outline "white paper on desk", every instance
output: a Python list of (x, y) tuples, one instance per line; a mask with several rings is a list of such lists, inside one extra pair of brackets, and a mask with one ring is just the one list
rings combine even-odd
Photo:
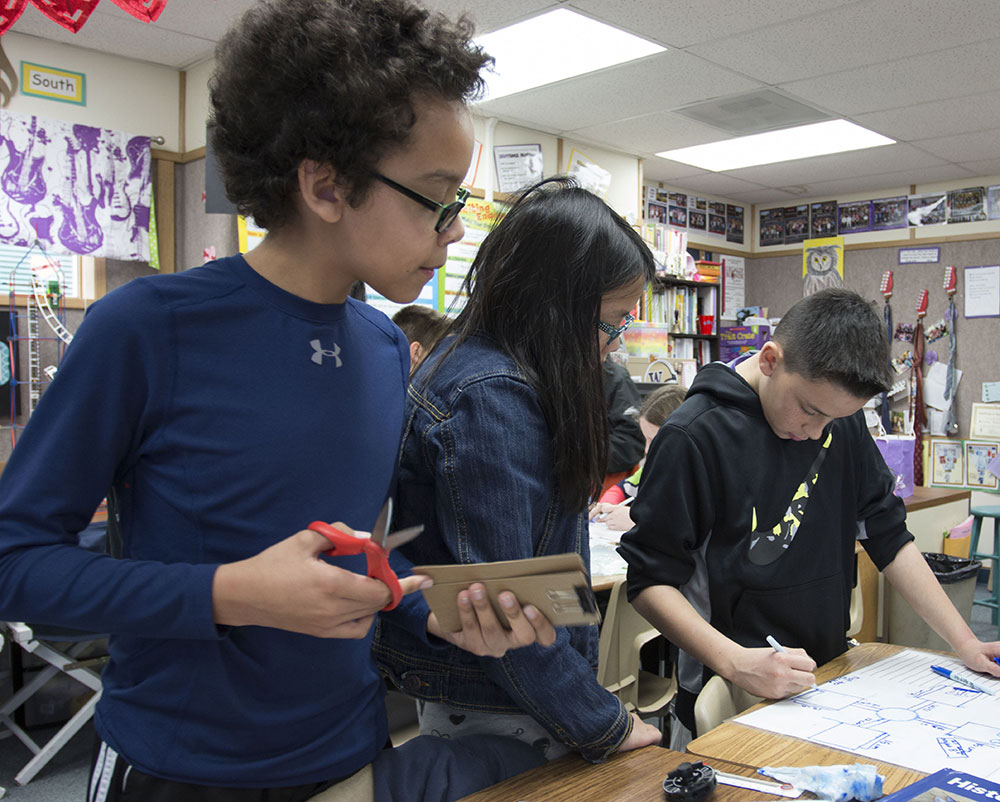
[(948, 767), (989, 779), (1000, 778), (1000, 695), (991, 696), (966, 689), (931, 671), (930, 665), (940, 665), (1000, 693), (1000, 681), (970, 671), (952, 658), (907, 649), (882, 661), (824, 683), (819, 687), (736, 718), (739, 723), (799, 738), (861, 756), (928, 773)]
[(625, 574), (627, 570), (627, 563), (616, 551), (622, 532), (610, 530), (605, 522), (593, 521), (589, 525), (591, 560), (591, 576), (607, 576), (621, 574)]
[(931, 365), (924, 378), (923, 387), (923, 398), (926, 405), (946, 412), (950, 407), (962, 376), (962, 371), (956, 368), (954, 378), (954, 385), (951, 397), (946, 400), (944, 395), (947, 372), (947, 364), (939, 361)]

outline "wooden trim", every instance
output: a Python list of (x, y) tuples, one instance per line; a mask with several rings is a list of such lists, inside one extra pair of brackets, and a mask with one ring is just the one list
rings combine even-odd
[(107, 292), (107, 260), (104, 258), (94, 258), (94, 291), (95, 299), (103, 297)]
[[(896, 240), (848, 244), (843, 247), (845, 251), (900, 247), (908, 247), (957, 242), (955, 243), (983, 240), (1000, 239), (1000, 231), (972, 234), (932, 237), (917, 239), (913, 238)], [(798, 255), (802, 252), (801, 248), (782, 248), (784, 249), (764, 252), (755, 251), (737, 255), (743, 255), (753, 259), (775, 256), (783, 256)], [(910, 233), (916, 232), (914, 227)]]
[(156, 149), (151, 149), (151, 155), (154, 160), (167, 161), (180, 164), (185, 164), (205, 157), (207, 147), (203, 146), (194, 150), (181, 153), (166, 150)]
[(638, 157), (637, 162), (638, 196), (637, 217), (636, 225), (640, 227), (645, 220), (643, 213), (645, 203), (644, 178), (644, 160)]
[(183, 155), (181, 163), (188, 163), (205, 158), (207, 149), (206, 146), (202, 146), (192, 151), (186, 151)]
[(175, 273), (175, 191), (174, 162), (159, 159), (154, 162), (156, 174), (156, 204), (158, 251), (161, 273)]
[[(85, 310), (95, 299), (89, 299), (65, 297), (62, 302), (64, 308)], [(28, 296), (21, 294), (17, 294), (13, 302), (13, 306), (17, 308), (27, 308), (29, 301), (33, 304), (33, 296)]]
[[(493, 201), (501, 203), (513, 203), (513, 202), (517, 196), (513, 193), (506, 193), (494, 191), (493, 196)], [(479, 200), (485, 200), (485, 190), (481, 188), (471, 187), (470, 190), (470, 198), (475, 198)]]
[(186, 71), (179, 71), (179, 89), (178, 93), (179, 101), (179, 129), (178, 133), (179, 149), (183, 154), (186, 148)]

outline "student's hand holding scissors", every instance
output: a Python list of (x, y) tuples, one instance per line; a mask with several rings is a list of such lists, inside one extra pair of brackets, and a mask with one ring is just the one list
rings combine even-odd
[(550, 646), (555, 642), (556, 632), (551, 623), (532, 604), (522, 608), (512, 592), (501, 592), (498, 597), (511, 626), (511, 630), (504, 629), (492, 608), (483, 585), (474, 582), (469, 588), (458, 593), (457, 602), (463, 630), (456, 632), (447, 632), (442, 629), (433, 613), (428, 616), (427, 632), (479, 656), (501, 657), (509, 650), (537, 643), (543, 646)]
[[(320, 557), (331, 548), (331, 541), (318, 532), (306, 529), (296, 533), (248, 559), (222, 565), (216, 571), (212, 587), (215, 621), (219, 624), (268, 626), (320, 637), (362, 638), (367, 636), (375, 614), (393, 602), (394, 592), (384, 581), (331, 565)], [(431, 580), (425, 576), (410, 576), (398, 581), (400, 594), (412, 593)], [(353, 536), (354, 530), (339, 522), (331, 525), (346, 536)]]

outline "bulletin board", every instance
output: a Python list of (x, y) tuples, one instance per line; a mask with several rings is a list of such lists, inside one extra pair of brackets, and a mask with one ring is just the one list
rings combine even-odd
[[(920, 289), (928, 289), (928, 305), (923, 327), (929, 329), (944, 316), (949, 300), (943, 288), (944, 270), (947, 265), (955, 265), (958, 281), (954, 299), (958, 314), (958, 341), (956, 365), (963, 373), (956, 395), (958, 406), (959, 438), (971, 439), (970, 420), (972, 402), (982, 402), (982, 384), (1000, 380), (1000, 317), (965, 317), (965, 267), (1000, 264), (1000, 237), (994, 238), (934, 243), (940, 248), (939, 261), (935, 263), (899, 264), (899, 246), (858, 248), (846, 247), (844, 255), (844, 286), (876, 302), (880, 311), (883, 303), (880, 285), (884, 271), (893, 270), (894, 287), (891, 304), (894, 326), (901, 322), (916, 323), (915, 308)], [(745, 305), (767, 305), (770, 317), (778, 317), (802, 296), (802, 253), (747, 259)], [(947, 337), (925, 345), (926, 350), (934, 350), (945, 364), (948, 360), (948, 341)], [(891, 348), (894, 357), (912, 348), (912, 344), (894, 340)], [(925, 244), (921, 241), (913, 243), (912, 247)]]

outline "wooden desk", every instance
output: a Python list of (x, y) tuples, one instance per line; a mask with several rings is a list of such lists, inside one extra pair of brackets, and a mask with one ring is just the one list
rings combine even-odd
[[(777, 734), (728, 721), (688, 744), (687, 750), (700, 759), (710, 761), (723, 757), (728, 760), (753, 768), (767, 766), (852, 764), (860, 760), (857, 755), (812, 743), (803, 739)], [(887, 644), (868, 643), (855, 647), (816, 670), (817, 683), (822, 683), (876, 662), (900, 651), (905, 647)], [(864, 758), (864, 762), (876, 765), (879, 773), (885, 777), (884, 789), (887, 794), (923, 777), (924, 773), (892, 764)], [(764, 702), (749, 709), (754, 710), (772, 702)]]
[(915, 486), (913, 495), (904, 499), (908, 514), (915, 511), (938, 506), (958, 501), (968, 502), (971, 498), (971, 490), (950, 488)]
[[(614, 755), (602, 764), (589, 764), (577, 755), (569, 755), (463, 798), (462, 802), (515, 802), (519, 800), (593, 802), (664, 802), (662, 783), (667, 774), (683, 762), (696, 762), (698, 758), (654, 746)], [(773, 795), (725, 785), (719, 785), (706, 797), (706, 802), (737, 802), (776, 799)], [(709, 765), (723, 771), (751, 776), (755, 773), (748, 768), (722, 760), (712, 760)]]
[(624, 578), (625, 574), (618, 575), (594, 576), (591, 579), (592, 588), (595, 593), (610, 591), (611, 589), (618, 580)]

